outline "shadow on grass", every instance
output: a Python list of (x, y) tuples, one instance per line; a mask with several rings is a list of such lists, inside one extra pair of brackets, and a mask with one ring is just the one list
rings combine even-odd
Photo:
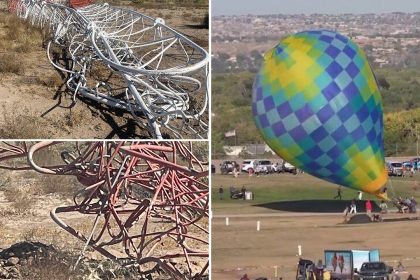
[[(294, 212), (303, 212), (326, 213), (335, 213), (344, 211), (345, 207), (350, 206), (351, 202), (350, 200), (296, 200), (294, 201), (287, 201), (273, 202), (253, 205), (253, 206), (267, 208), (267, 209), (283, 211)], [(365, 212), (366, 210), (365, 205), (366, 201), (362, 200), (363, 201), (356, 201), (357, 212)], [(378, 212), (381, 210), (375, 202), (371, 201), (372, 203), (372, 212)]]

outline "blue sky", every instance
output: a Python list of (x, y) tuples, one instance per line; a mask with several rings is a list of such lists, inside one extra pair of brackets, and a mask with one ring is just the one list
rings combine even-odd
[(212, 15), (231, 15), (254, 14), (298, 14), (303, 13), (307, 14), (316, 13), (338, 14), (343, 13), (369, 13), (404, 12), (420, 12), (420, 0), (211, 0)]

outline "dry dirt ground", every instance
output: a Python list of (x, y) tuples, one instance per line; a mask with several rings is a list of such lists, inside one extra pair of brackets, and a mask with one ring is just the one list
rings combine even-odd
[[(71, 97), (64, 92), (65, 86), (57, 72), (48, 61), (45, 50), (40, 44), (32, 47), (27, 51), (16, 52), (12, 47), (13, 43), (1, 42), (0, 47), (0, 55), (16, 54), (23, 68), (22, 73), (0, 73), (0, 138), (21, 139), (70, 138), (74, 139), (135, 138), (146, 138), (150, 137), (142, 125), (136, 123), (130, 113), (119, 111), (102, 106), (85, 99), (78, 99), (76, 105), (70, 109)], [(165, 8), (159, 9), (146, 9), (136, 8), (144, 14), (165, 19), (167, 25), (185, 34), (194, 41), (208, 50), (208, 29), (202, 27), (203, 20), (208, 12), (208, 8), (180, 7), (169, 9)], [(0, 19), (6, 17), (6, 1), (0, 0)], [(5, 40), (1, 37), (7, 33), (10, 26), (0, 23), (0, 42)]]
[[(417, 278), (420, 274), (420, 256), (418, 235), (420, 227), (420, 220), (359, 224), (343, 224), (342, 214), (298, 214), (278, 212), (238, 215), (230, 215), (229, 226), (226, 226), (225, 215), (221, 214), (216, 216), (212, 220), (212, 279), (224, 280), (231, 279), (239, 279), (243, 274), (247, 273), (250, 279), (265, 277), (269, 279), (275, 279), (275, 266), (278, 266), (278, 277), (285, 279), (294, 279), (296, 275), (298, 245), (302, 246), (303, 257), (315, 261), (322, 259), (324, 250), (331, 249), (379, 249), (381, 258), (388, 264), (396, 268), (399, 261), (401, 260), (407, 271)], [(401, 214), (389, 213), (384, 217), (391, 220), (401, 217)], [(261, 231), (256, 231), (257, 221), (260, 221)], [(408, 273), (401, 274), (403, 279), (407, 277)], [(416, 214), (405, 214), (406, 218)]]

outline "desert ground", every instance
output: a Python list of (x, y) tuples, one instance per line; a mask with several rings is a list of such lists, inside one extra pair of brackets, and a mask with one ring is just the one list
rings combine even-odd
[[(302, 257), (316, 262), (320, 259), (324, 261), (324, 250), (333, 249), (379, 249), (381, 259), (395, 268), (401, 260), (407, 272), (399, 275), (403, 280), (411, 273), (416, 278), (420, 276), (419, 249), (418, 234), (420, 227), (419, 214), (400, 214), (394, 209), (383, 215), (384, 222), (357, 224), (345, 224), (342, 211), (356, 195), (355, 190), (343, 189), (343, 201), (333, 199), (336, 193), (337, 186), (323, 181), (306, 174), (273, 174), (257, 177), (249, 177), (243, 174), (236, 178), (231, 175), (221, 175), (217, 174), (212, 177), (212, 279), (240, 279), (246, 272), (251, 280), (266, 276), (269, 279), (294, 279), (296, 275), (296, 267), (298, 260), (298, 245), (302, 246)], [(419, 179), (420, 175), (416, 173), (415, 177), (402, 178), (392, 178), (392, 196), (414, 196), (418, 202), (420, 196), (419, 191), (413, 188), (415, 181)], [(229, 199), (228, 186), (243, 187), (254, 193), (254, 201)], [(221, 185), (225, 189), (223, 200), (219, 200), (217, 192)], [(365, 213), (364, 201), (358, 202), (358, 212)], [(364, 194), (363, 199), (373, 199), (377, 206), (378, 202), (374, 197)], [(260, 221), (260, 231), (257, 231), (257, 221)], [(230, 219), (226, 226), (226, 217)], [(388, 203), (391, 210), (393, 204)], [(275, 272), (277, 266), (277, 278)]]
[[(135, 121), (131, 113), (106, 107), (86, 99), (78, 98), (76, 104), (72, 106), (72, 98), (66, 91), (66, 86), (58, 71), (49, 63), (43, 43), (42, 34), (29, 26), (21, 23), (7, 12), (7, 1), (1, 0), (0, 5), (0, 62), (0, 86), (0, 134), (2, 139), (69, 139), (142, 138), (149, 138), (150, 134), (146, 130), (143, 121)], [(151, 7), (143, 8), (138, 5), (133, 7), (146, 15), (163, 18), (167, 25), (181, 32), (204, 48), (208, 51), (208, 27), (203, 27), (203, 22), (208, 15), (208, 7)]]
[[(50, 217), (50, 211), (56, 207), (75, 205), (74, 196), (78, 191), (86, 188), (73, 176), (57, 176), (41, 174), (32, 170), (19, 171), (3, 169), (4, 166), (25, 166), (26, 159), (2, 161), (0, 171), (0, 279), (13, 279), (36, 280), (55, 279), (59, 280), (78, 279), (88, 280), (92, 279), (147, 279), (168, 280), (173, 278), (161, 269), (145, 273), (146, 268), (151, 270), (155, 264), (148, 263), (142, 268), (144, 273), (140, 273), (137, 266), (126, 266), (108, 259), (89, 246), (85, 248), (85, 242), (81, 241), (58, 226)], [(96, 237), (104, 226), (104, 214), (99, 219), (98, 226), (94, 229), (96, 215), (85, 215), (75, 212), (57, 214), (64, 222), (85, 236), (89, 236), (92, 231)], [(55, 165), (63, 163), (59, 152), (63, 150), (71, 150), (74, 144), (67, 142), (59, 145), (59, 149), (52, 149), (48, 153), (40, 152), (35, 159), (39, 164)], [(153, 254), (173, 252), (179, 252), (179, 246), (176, 242), (163, 237), (154, 248)], [(209, 258), (201, 257), (191, 257), (192, 270), (197, 272), (202, 270)], [(110, 245), (109, 250), (120, 258), (128, 258), (121, 243)], [(157, 222), (149, 221), (150, 232), (173, 226), (172, 223)], [(171, 263), (188, 274), (184, 259), (174, 257), (170, 259)], [(208, 234), (193, 227), (189, 233), (204, 240), (208, 240)], [(131, 232), (140, 232), (145, 218), (137, 218)], [(200, 245), (199, 251), (208, 251), (208, 245), (198, 242), (190, 242), (191, 248), (196, 248)], [(207, 217), (200, 222), (201, 226), (209, 231), (209, 222)], [(110, 227), (116, 226), (115, 221), (110, 221)], [(122, 214), (121, 218), (128, 218)], [(80, 257), (80, 262), (75, 266)]]

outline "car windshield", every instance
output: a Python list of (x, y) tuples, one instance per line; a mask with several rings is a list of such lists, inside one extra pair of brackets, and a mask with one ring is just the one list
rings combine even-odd
[(391, 166), (396, 167), (402, 167), (402, 164), (400, 163), (391, 163)]
[(250, 164), (252, 162), (250, 161), (243, 161), (243, 164)]
[(381, 270), (385, 269), (385, 264), (383, 263), (365, 263), (362, 265), (362, 269), (376, 269)]
[(271, 165), (271, 162), (269, 161), (260, 161), (260, 164), (263, 165)]

